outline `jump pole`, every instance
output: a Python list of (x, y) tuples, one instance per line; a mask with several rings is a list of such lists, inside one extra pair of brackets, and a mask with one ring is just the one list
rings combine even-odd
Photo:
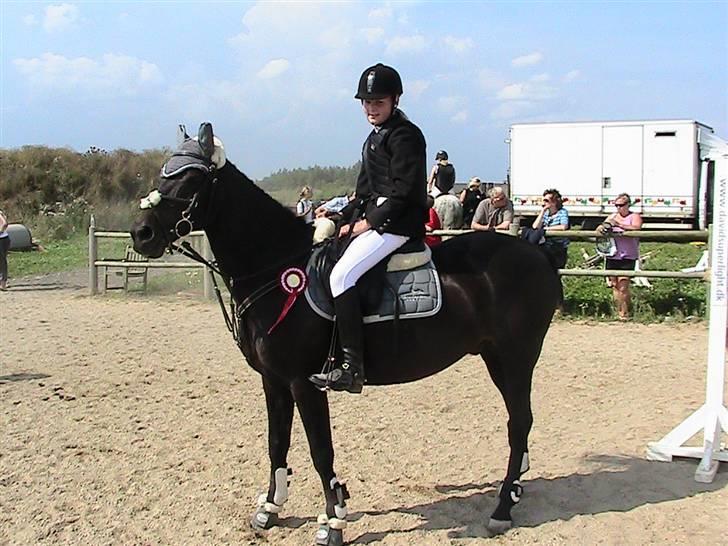
[[(674, 456), (698, 458), (700, 462), (695, 472), (695, 482), (711, 483), (717, 473), (719, 462), (728, 462), (728, 451), (721, 441), (722, 433), (728, 433), (728, 411), (725, 404), (726, 333), (728, 304), (728, 143), (723, 143), (712, 150), (704, 158), (715, 160), (715, 178), (713, 196), (713, 224), (711, 249), (710, 306), (705, 403), (691, 415), (659, 441), (648, 444), (647, 460), (671, 461)], [(702, 430), (703, 434), (703, 448), (683, 446), (687, 441)]]

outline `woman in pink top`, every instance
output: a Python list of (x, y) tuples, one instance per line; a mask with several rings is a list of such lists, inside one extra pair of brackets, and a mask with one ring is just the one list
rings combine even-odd
[[(618, 211), (606, 217), (605, 224), (611, 224), (616, 235), (625, 231), (639, 230), (642, 226), (642, 219), (640, 214), (629, 210), (631, 199), (627, 193), (620, 193), (613, 202)], [(639, 242), (637, 238), (616, 236), (615, 241), (616, 251), (614, 255), (606, 259), (606, 268), (616, 270), (634, 270), (636, 262), (639, 258)], [(609, 277), (609, 283), (612, 288), (614, 300), (617, 307), (619, 319), (624, 321), (629, 319), (630, 295), (629, 289), (630, 277)]]

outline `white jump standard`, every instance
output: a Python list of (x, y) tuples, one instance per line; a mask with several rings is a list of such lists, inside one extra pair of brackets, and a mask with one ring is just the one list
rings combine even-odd
[[(721, 441), (722, 433), (728, 433), (728, 411), (725, 405), (726, 332), (728, 303), (728, 143), (715, 138), (715, 146), (700, 159), (715, 161), (715, 180), (713, 192), (713, 226), (711, 252), (710, 291), (710, 312), (705, 403), (697, 410), (658, 442), (648, 444), (647, 459), (659, 461), (671, 461), (674, 456), (700, 458), (694, 480), (705, 483), (712, 482), (718, 470), (719, 462), (728, 462), (728, 451)], [(703, 447), (684, 446), (687, 440), (703, 430)]]

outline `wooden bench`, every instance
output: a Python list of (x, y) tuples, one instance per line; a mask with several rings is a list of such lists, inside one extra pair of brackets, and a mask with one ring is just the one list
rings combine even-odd
[[(148, 268), (145, 266), (135, 267), (131, 266), (114, 268), (113, 266), (105, 267), (104, 278), (104, 290), (123, 288), (124, 292), (129, 292), (130, 279), (138, 279), (141, 281), (142, 289), (146, 293)], [(146, 257), (136, 252), (131, 246), (126, 246), (125, 256), (122, 261), (125, 262), (142, 264), (149, 261)], [(120, 276), (123, 278), (123, 286), (109, 287), (109, 279)]]

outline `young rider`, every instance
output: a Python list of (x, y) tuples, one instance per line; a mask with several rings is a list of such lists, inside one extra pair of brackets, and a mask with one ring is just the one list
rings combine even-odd
[(398, 107), (399, 99), (403, 92), (401, 78), (395, 69), (380, 63), (368, 68), (362, 73), (355, 98), (361, 101), (366, 120), (374, 127), (363, 145), (361, 168), (356, 185), (356, 198), (342, 212), (344, 219), (350, 221), (339, 229), (339, 237), (351, 237), (349, 244), (331, 272), (330, 283), (334, 301), (336, 323), (343, 354), (343, 361), (330, 372), (312, 375), (310, 379), (317, 387), (356, 393), (361, 392), (365, 378), (363, 346), (363, 327), (359, 296), (355, 284), (363, 274), (412, 238), (424, 239), (427, 218), (426, 191), (426, 146), (423, 134)]

